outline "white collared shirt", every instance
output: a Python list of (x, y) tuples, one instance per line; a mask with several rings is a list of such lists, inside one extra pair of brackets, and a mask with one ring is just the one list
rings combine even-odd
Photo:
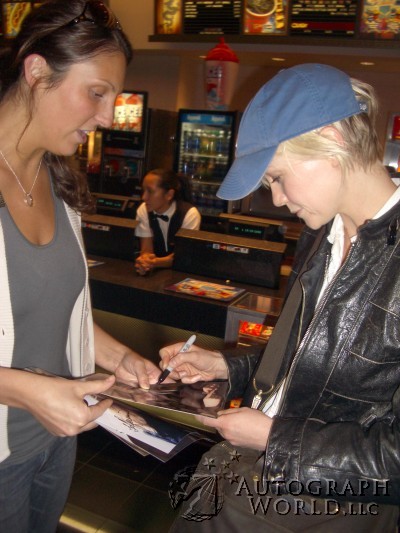
[[(139, 223), (135, 230), (136, 237), (153, 237), (153, 233), (149, 222), (149, 218), (146, 205), (143, 201), (137, 210), (136, 218)], [(197, 230), (200, 228), (201, 220), (201, 215), (196, 207), (191, 207), (187, 212), (181, 226), (184, 229), (190, 229)], [(167, 247), (168, 237), (168, 229), (171, 218), (176, 210), (176, 201), (173, 201), (168, 209), (162, 214), (168, 216), (168, 221), (165, 221), (159, 218), (157, 219)]]

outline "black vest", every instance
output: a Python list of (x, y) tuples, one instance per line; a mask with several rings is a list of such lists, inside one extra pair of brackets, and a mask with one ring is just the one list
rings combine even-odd
[(174, 252), (174, 243), (175, 235), (181, 227), (186, 214), (193, 206), (192, 204), (181, 201), (176, 201), (176, 209), (169, 222), (167, 237), (167, 249), (166, 249), (163, 235), (159, 223), (158, 218), (151, 213), (148, 214), (149, 218), (149, 224), (153, 233), (153, 244), (154, 252), (157, 257), (164, 257)]

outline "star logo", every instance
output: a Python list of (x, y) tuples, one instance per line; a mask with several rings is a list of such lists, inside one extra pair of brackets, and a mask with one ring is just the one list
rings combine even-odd
[(238, 483), (239, 479), (239, 476), (232, 471), (228, 472), (229, 473), (224, 474), (224, 478), (231, 484), (236, 483)]
[(239, 463), (239, 459), (241, 456), (242, 455), (238, 453), (237, 450), (232, 450), (234, 451), (229, 452), (230, 458), (231, 456), (232, 461), (238, 461)]
[(215, 458), (210, 457), (206, 457), (203, 462), (202, 465), (206, 467), (207, 468), (211, 471), (214, 468), (216, 468), (215, 459)]

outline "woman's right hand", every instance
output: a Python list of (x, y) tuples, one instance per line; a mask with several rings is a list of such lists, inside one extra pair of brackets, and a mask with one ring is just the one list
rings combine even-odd
[(24, 380), (26, 394), (21, 398), (19, 406), (27, 410), (52, 434), (58, 436), (72, 436), (91, 429), (97, 426), (96, 420), (112, 405), (112, 400), (106, 399), (90, 407), (84, 401), (86, 395), (96, 395), (106, 391), (115, 383), (115, 376), (99, 375), (97, 379), (83, 380), (73, 380), (57, 377), (32, 374), (27, 373)]
[(228, 371), (226, 363), (221, 353), (216, 351), (209, 351), (194, 345), (187, 352), (183, 353), (179, 352), (182, 347), (182, 343), (178, 343), (173, 345), (165, 347), (160, 350), (160, 356), (162, 360), (159, 366), (163, 369), (169, 366), (173, 368), (171, 377), (176, 380), (180, 380), (184, 383), (193, 383), (199, 381), (208, 381), (218, 379), (227, 379), (228, 375)]

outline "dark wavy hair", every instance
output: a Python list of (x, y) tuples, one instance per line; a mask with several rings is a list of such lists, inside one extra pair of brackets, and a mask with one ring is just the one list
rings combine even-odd
[[(123, 52), (128, 65), (132, 57), (132, 49), (131, 44), (119, 25), (108, 27), (104, 24), (84, 22), (73, 24), (73, 19), (80, 16), (85, 8), (85, 15), (96, 20), (96, 14), (91, 11), (90, 1), (80, 0), (49, 0), (30, 12), (24, 20), (19, 33), (10, 46), (2, 55), (0, 62), (0, 101), (25, 98), (24, 103), (28, 108), (28, 120), (22, 133), (21, 138), (28, 127), (33, 114), (34, 93), (32, 88), (27, 99), (21, 94), (24, 61), (30, 54), (38, 54), (44, 58), (51, 69), (51, 74), (44, 80), (48, 89), (58, 86), (65, 77), (69, 69), (75, 64), (86, 61), (102, 53)], [(48, 152), (43, 156), (53, 180), (56, 193), (70, 206), (79, 211), (86, 211), (92, 207), (92, 200), (88, 188), (86, 176), (71, 167), (66, 157)]]

